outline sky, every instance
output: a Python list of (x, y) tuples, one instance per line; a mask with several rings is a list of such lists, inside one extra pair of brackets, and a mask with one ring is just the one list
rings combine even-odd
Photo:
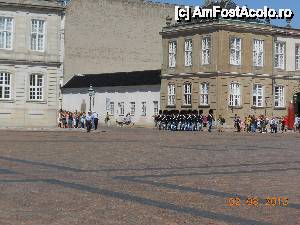
[[(291, 9), (294, 13), (295, 15), (292, 21), (292, 27), (300, 29), (300, 1), (298, 0), (234, 0), (234, 2), (241, 6), (245, 5), (249, 8), (255, 8), (253, 9), (263, 8), (264, 6), (268, 6), (269, 8), (273, 8), (277, 10), (281, 8), (284, 9)], [(157, 2), (174, 4), (183, 5), (194, 5), (201, 6), (203, 2), (203, 0), (150, 0), (153, 2)], [(274, 20), (276, 21), (272, 21), (272, 24), (284, 26), (286, 25), (286, 21), (284, 20)]]

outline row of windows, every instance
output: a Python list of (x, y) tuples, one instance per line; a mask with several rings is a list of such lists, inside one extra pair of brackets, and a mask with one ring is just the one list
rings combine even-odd
[[(118, 102), (118, 110), (117, 114), (120, 116), (124, 116), (125, 114), (125, 103), (123, 102)], [(147, 117), (147, 102), (143, 101), (145, 102), (141, 102), (141, 116)], [(130, 114), (131, 116), (135, 116), (136, 114), (136, 103), (134, 102), (130, 102)], [(158, 115), (159, 110), (159, 106), (158, 101), (153, 101), (153, 111), (154, 115)], [(110, 102), (109, 105), (109, 112), (111, 116), (115, 115), (115, 104), (114, 102)]]
[[(241, 90), (241, 84), (237, 82), (234, 82), (229, 85), (229, 94), (228, 105), (234, 107), (241, 106), (241, 97), (242, 99)], [(255, 107), (263, 107), (265, 103), (264, 100), (264, 86), (260, 84), (254, 84), (252, 92), (252, 105)], [(274, 107), (285, 107), (284, 90), (284, 85), (276, 85), (274, 89)], [(209, 83), (201, 83), (199, 93), (199, 101), (201, 106), (209, 106)], [(192, 103), (192, 83), (183, 83), (183, 105), (190, 106)], [(175, 83), (168, 83), (168, 93), (167, 100), (168, 106), (175, 106), (176, 95), (175, 88)]]
[[(230, 40), (230, 64), (238, 66), (238, 65), (242, 65), (242, 38), (231, 37)], [(286, 46), (284, 42), (275, 42), (274, 51), (274, 68), (285, 69), (286, 53)], [(260, 67), (264, 67), (264, 40), (253, 40), (253, 55), (253, 66)], [(201, 51), (202, 59), (202, 65), (207, 65), (211, 63), (211, 52), (212, 46), (211, 37), (207, 36), (202, 38), (202, 47)], [(185, 67), (192, 66), (193, 50), (193, 43), (191, 39), (185, 39), (184, 51)], [(176, 67), (177, 53), (177, 41), (169, 41), (169, 49), (168, 53), (169, 57), (169, 67), (172, 68)], [(296, 64), (296, 70), (300, 69), (300, 45), (296, 45), (296, 52), (295, 56)]]
[[(32, 19), (31, 22), (31, 31), (30, 38), (31, 42), (30, 43), (30, 49), (34, 51), (44, 51), (45, 45), (45, 21), (43, 20)], [(9, 17), (0, 17), (0, 49), (4, 49), (11, 50), (13, 49), (13, 27), (14, 19)]]
[[(29, 100), (38, 101), (43, 101), (44, 99), (44, 76), (39, 74), (31, 74), (29, 78), (29, 89), (28, 97), (29, 95)], [(12, 96), (12, 81), (11, 83), (12, 77), (10, 73), (3, 72), (0, 72), (0, 100), (11, 100)]]

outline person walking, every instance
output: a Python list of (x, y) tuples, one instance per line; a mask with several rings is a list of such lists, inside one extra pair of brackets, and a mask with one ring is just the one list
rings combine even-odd
[(110, 117), (108, 111), (105, 118), (105, 123), (108, 127), (110, 122)]
[(94, 127), (95, 130), (97, 130), (98, 126), (99, 116), (98, 118), (98, 113), (94, 112), (93, 113)]
[(89, 133), (91, 131), (92, 125), (92, 116), (90, 110), (86, 116), (86, 124), (87, 132)]
[(210, 111), (209, 109), (209, 113), (207, 117), (208, 127), (208, 132), (211, 132), (212, 128), (212, 126), (214, 119), (213, 114), (213, 110), (211, 109)]

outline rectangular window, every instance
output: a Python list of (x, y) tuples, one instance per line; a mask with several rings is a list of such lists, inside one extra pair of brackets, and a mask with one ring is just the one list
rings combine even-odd
[(233, 65), (241, 65), (241, 39), (239, 38), (231, 38), (230, 41), (230, 64)]
[(146, 106), (146, 102), (142, 102), (142, 116), (146, 116), (146, 111), (147, 113)]
[(0, 73), (0, 99), (3, 100), (7, 100), (11, 99), (11, 77), (9, 73), (1, 72)]
[(262, 40), (254, 40), (253, 45), (253, 65), (259, 67), (263, 67), (264, 63), (264, 41)]
[(0, 49), (12, 49), (13, 24), (13, 18), (1, 17), (0, 18)]
[(205, 37), (203, 38), (202, 39), (202, 64), (205, 65), (210, 64), (211, 47), (211, 37)]
[(275, 107), (283, 107), (285, 106), (284, 97), (284, 86), (282, 85), (277, 85), (279, 86), (275, 86), (274, 95), (274, 103)]
[(44, 90), (44, 79), (43, 75), (37, 74), (33, 74), (31, 75), (30, 76), (30, 94), (29, 99), (31, 100), (35, 100), (42, 101), (44, 98), (43, 94)]
[(192, 84), (190, 83), (184, 83), (183, 88), (184, 86), (184, 105), (190, 105), (193, 103), (191, 102), (192, 96)]
[(175, 104), (175, 84), (171, 83), (172, 84), (168, 84), (168, 105), (170, 106), (174, 106)]
[(110, 102), (110, 115), (114, 115), (114, 102)]
[(230, 91), (229, 102), (229, 106), (240, 106), (240, 98), (241, 100), (240, 91), (240, 84), (238, 83), (231, 83), (230, 85), (230, 89), (229, 93)]
[(263, 107), (263, 86), (259, 84), (255, 84), (253, 87), (253, 106), (258, 107)]
[(130, 113), (131, 115), (135, 115), (136, 108), (135, 103), (136, 102), (130, 102)]
[(33, 19), (31, 22), (31, 50), (36, 51), (44, 51), (45, 43), (45, 21), (41, 20)]
[(124, 103), (125, 102), (120, 102), (118, 103), (119, 109), (119, 115), (122, 116), (125, 114)]
[(275, 45), (275, 60), (274, 64), (275, 68), (281, 69), (285, 69), (285, 43), (281, 42), (276, 42)]
[(176, 57), (177, 49), (177, 45), (176, 41), (173, 41), (169, 42), (169, 53), (168, 51), (169, 59), (169, 67), (172, 68), (176, 67)]
[(158, 115), (159, 111), (159, 108), (158, 101), (153, 101), (154, 109), (154, 115)]
[(185, 66), (192, 66), (192, 40), (185, 40)]
[(208, 83), (203, 83), (201, 84), (200, 85), (200, 105), (206, 106), (209, 105), (208, 102)]
[(296, 46), (296, 70), (300, 70), (300, 44), (299, 44), (297, 45)]

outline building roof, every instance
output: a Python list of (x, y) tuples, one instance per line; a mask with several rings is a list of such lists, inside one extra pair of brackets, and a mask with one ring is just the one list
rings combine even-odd
[(0, 0), (0, 5), (3, 6), (13, 6), (18, 7), (37, 8), (54, 9), (57, 10), (63, 10), (63, 8), (59, 2), (60, 1), (54, 0)]
[(91, 85), (94, 87), (101, 87), (124, 86), (131, 86), (154, 85), (159, 85), (161, 82), (161, 70), (147, 70), (145, 71), (123, 72), (114, 73), (96, 74), (74, 75), (63, 87), (63, 89), (70, 88), (79, 88), (88, 87)]

